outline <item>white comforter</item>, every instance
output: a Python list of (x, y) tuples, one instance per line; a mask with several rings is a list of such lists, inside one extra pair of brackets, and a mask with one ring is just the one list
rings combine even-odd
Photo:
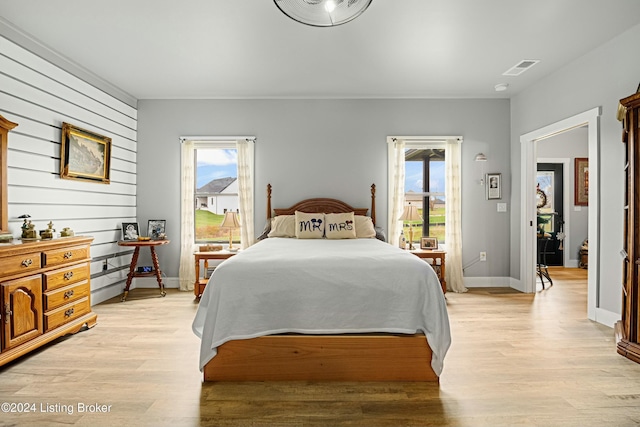
[(431, 364), (436, 374), (440, 375), (445, 355), (450, 345), (450, 332), (445, 300), (436, 274), (428, 264), (414, 255), (376, 239), (353, 239), (343, 240), (270, 238), (261, 241), (224, 262), (214, 271), (202, 296), (192, 327), (195, 334), (201, 338), (200, 369), (216, 355), (216, 348), (228, 341), (284, 333), (325, 334), (384, 332), (413, 334), (420, 331), (424, 333), (433, 352)]

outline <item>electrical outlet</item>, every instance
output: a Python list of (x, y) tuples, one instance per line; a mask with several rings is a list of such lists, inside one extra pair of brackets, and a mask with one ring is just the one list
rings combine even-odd
[(108, 261), (105, 259), (103, 263), (103, 265), (102, 270), (105, 271), (108, 269)]
[(487, 253), (483, 251), (481, 251), (480, 254), (480, 261), (486, 261), (487, 259)]

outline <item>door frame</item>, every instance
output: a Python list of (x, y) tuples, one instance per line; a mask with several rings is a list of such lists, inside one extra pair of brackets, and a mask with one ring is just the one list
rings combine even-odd
[(563, 267), (577, 267), (577, 262), (574, 266), (570, 262), (570, 251), (565, 249), (571, 247), (571, 239), (567, 230), (570, 230), (570, 214), (568, 214), (568, 207), (570, 202), (569, 193), (571, 191), (568, 176), (570, 165), (570, 158), (537, 158), (535, 163), (544, 163), (563, 164), (563, 208), (562, 217), (564, 222), (563, 229), (565, 236), (563, 244), (564, 248), (563, 253)]
[(535, 228), (536, 217), (535, 194), (535, 176), (537, 160), (536, 149), (536, 142), (569, 130), (586, 125), (588, 126), (589, 178), (588, 235), (589, 243), (588, 266), (587, 317), (592, 320), (596, 320), (596, 312), (599, 305), (598, 297), (599, 287), (599, 218), (598, 213), (600, 209), (599, 184), (599, 117), (601, 113), (601, 108), (597, 107), (525, 134), (521, 135), (521, 225), (520, 229), (522, 249), (520, 256), (520, 276), (524, 292), (531, 293), (536, 291), (536, 276), (534, 255), (536, 248)]

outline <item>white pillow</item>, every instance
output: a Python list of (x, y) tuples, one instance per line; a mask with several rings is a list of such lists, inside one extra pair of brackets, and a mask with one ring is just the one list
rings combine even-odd
[(376, 232), (371, 217), (359, 215), (355, 215), (355, 230), (357, 238), (376, 238)]
[(295, 228), (295, 215), (279, 215), (272, 219), (271, 230), (268, 234), (268, 237), (275, 237), (294, 238), (296, 237)]
[(295, 214), (295, 236), (299, 239), (320, 239), (324, 237), (325, 225), (324, 213), (307, 213), (296, 211)]
[(354, 215), (353, 211), (348, 213), (343, 213), (325, 214), (325, 234), (328, 239), (352, 239), (356, 238), (356, 229), (354, 221)]

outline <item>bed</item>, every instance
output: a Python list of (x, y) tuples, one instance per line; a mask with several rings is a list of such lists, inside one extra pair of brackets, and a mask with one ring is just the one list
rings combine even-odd
[[(201, 338), (200, 365), (205, 381), (263, 381), (286, 380), (327, 381), (438, 381), (451, 340), (445, 299), (435, 272), (427, 263), (411, 254), (377, 239), (369, 233), (367, 238), (320, 238), (270, 237), (260, 241), (221, 264), (213, 273), (203, 294), (192, 326), (195, 334)], [(286, 220), (286, 216), (323, 213), (327, 226), (337, 214), (352, 215), (359, 222), (375, 222), (375, 185), (371, 190), (372, 198), (371, 217), (365, 218), (368, 208), (355, 208), (339, 200), (326, 198), (306, 199), (286, 209), (271, 209), (271, 186), (268, 186), (267, 216)]]

